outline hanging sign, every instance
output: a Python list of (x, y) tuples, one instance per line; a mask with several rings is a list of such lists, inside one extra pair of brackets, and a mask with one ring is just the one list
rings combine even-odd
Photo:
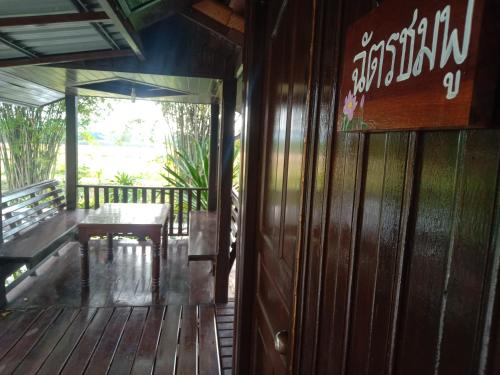
[(382, 131), (404, 129), (415, 129), (477, 127), (489, 125), (495, 101), (494, 95), (497, 81), (499, 46), (499, 29), (498, 0), (406, 0), (386, 0), (382, 5), (349, 27), (345, 43), (337, 127), (339, 131)]

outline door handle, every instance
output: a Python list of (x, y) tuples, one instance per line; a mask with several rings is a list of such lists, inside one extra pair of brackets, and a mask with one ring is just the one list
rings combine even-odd
[(283, 355), (287, 354), (288, 350), (288, 332), (285, 330), (280, 330), (275, 334), (274, 339), (274, 343), (275, 349), (279, 354)]

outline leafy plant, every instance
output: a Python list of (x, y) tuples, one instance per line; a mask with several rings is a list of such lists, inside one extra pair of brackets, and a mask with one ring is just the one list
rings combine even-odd
[(131, 175), (125, 172), (117, 172), (114, 177), (114, 182), (119, 185), (126, 186), (133, 186), (137, 180), (137, 177)]
[[(200, 140), (192, 138), (191, 145), (196, 152), (192, 156), (188, 150), (182, 149), (176, 141), (175, 136), (172, 136), (168, 148), (171, 151), (167, 153), (167, 159), (163, 167), (165, 172), (161, 174), (162, 178), (166, 181), (169, 186), (178, 187), (186, 187), (207, 188), (209, 175), (209, 143), (207, 139)], [(208, 208), (208, 194), (205, 190), (201, 196), (201, 205), (202, 209)]]

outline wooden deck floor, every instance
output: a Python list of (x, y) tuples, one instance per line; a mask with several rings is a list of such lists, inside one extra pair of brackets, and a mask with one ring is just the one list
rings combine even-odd
[(224, 375), (232, 375), (233, 346), (234, 318), (234, 301), (230, 301), (225, 304), (216, 304), (216, 324), (219, 347), (219, 351), (221, 364), (221, 373)]
[(153, 374), (219, 374), (219, 365), (216, 341), (214, 306), (210, 305), (179, 305), (141, 307), (61, 308), (54, 307), (12, 311), (0, 321), (0, 374)]
[(191, 262), (188, 268), (187, 255), (187, 241), (170, 239), (167, 260), (161, 262), (159, 299), (155, 300), (150, 290), (151, 278), (151, 242), (145, 242), (143, 246), (132, 240), (115, 241), (114, 256), (111, 261), (107, 259), (106, 240), (91, 240), (89, 252), (90, 274), (89, 295), (82, 295), (79, 278), (80, 272), (79, 249), (77, 243), (69, 243), (61, 249), (58, 256), (53, 256), (32, 276), (26, 279), (13, 293), (9, 294), (9, 308), (46, 307), (51, 306), (98, 307), (134, 306), (198, 304), (211, 303), (213, 299), (213, 281), (210, 262)]
[[(225, 324), (217, 336), (217, 321), (216, 308), (213, 302), (213, 279), (210, 262), (193, 262), (187, 266), (187, 243), (183, 240), (170, 240), (167, 261), (162, 261), (160, 279), (160, 292), (156, 299), (150, 291), (151, 273), (151, 245), (146, 242), (144, 246), (128, 240), (117, 241), (112, 262), (106, 258), (106, 241), (95, 241), (90, 243), (90, 291), (88, 295), (81, 295), (79, 281), (79, 252), (77, 243), (70, 243), (38, 269), (35, 275), (28, 278), (10, 293), (8, 309), (0, 313), (0, 374), (84, 374), (140, 374), (144, 373), (193, 374), (220, 374), (222, 362), (229, 363), (232, 350), (227, 336), (229, 325)], [(227, 314), (229, 310), (217, 310), (220, 314)], [(226, 366), (225, 375), (232, 371)], [(218, 342), (224, 345), (219, 351)]]

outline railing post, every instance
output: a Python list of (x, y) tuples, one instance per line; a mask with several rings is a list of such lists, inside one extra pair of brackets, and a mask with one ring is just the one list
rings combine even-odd
[[(2, 211), (3, 205), (3, 197), (1, 193), (2, 189), (1, 182), (1, 177), (2, 173), (1, 166), (2, 163), (0, 163), (0, 244), (3, 244), (3, 215)], [(0, 307), (1, 305), (1, 290), (2, 290), (0, 285)], [(0, 282), (2, 282), (2, 280), (0, 277)]]
[(208, 211), (212, 212), (216, 210), (217, 206), (217, 189), (218, 161), (217, 163), (218, 155), (218, 145), (219, 123), (219, 104), (211, 104), (210, 142), (209, 165), (208, 197)]
[(77, 191), (78, 169), (78, 115), (77, 104), (78, 100), (76, 96), (72, 95), (65, 95), (66, 119), (66, 146), (65, 150), (66, 158), (66, 195), (67, 209), (72, 210), (76, 209), (77, 203)]
[(237, 84), (236, 79), (232, 78), (223, 80), (223, 93), (222, 122), (221, 120), (218, 178), (218, 195), (217, 204), (218, 226), (217, 245), (218, 249), (216, 266), (215, 289), (215, 303), (226, 303), (228, 298), (228, 279), (230, 262), (229, 258), (230, 242), (231, 220), (232, 192), (233, 165), (234, 151), (234, 121), (236, 105), (236, 92)]

